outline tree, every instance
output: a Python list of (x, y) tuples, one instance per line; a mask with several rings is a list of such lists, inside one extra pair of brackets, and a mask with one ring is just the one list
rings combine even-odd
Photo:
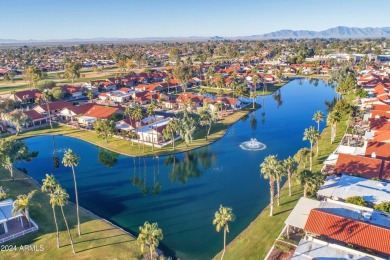
[(79, 210), (78, 195), (76, 177), (74, 167), (78, 165), (80, 158), (77, 154), (76, 154), (70, 149), (68, 149), (65, 153), (62, 162), (65, 167), (71, 167), (74, 181), (75, 194), (76, 200), (76, 210), (77, 216), (78, 230), (78, 234), (80, 237), (81, 233), (80, 227)]
[(311, 127), (305, 129), (304, 133), (303, 140), (309, 140), (310, 144), (310, 172), (312, 169), (312, 155), (313, 151), (312, 151), (314, 143), (319, 140), (320, 135), (318, 131), (312, 126), (309, 126)]
[(49, 102), (51, 99), (51, 97), (47, 91), (46, 91), (42, 93), (41, 98), (45, 101), (48, 114), (49, 121), (51, 129), (53, 129), (51, 117), (51, 114), (49, 106)]
[(324, 115), (322, 111), (318, 110), (314, 115), (312, 120), (314, 120), (317, 124), (317, 131), (320, 132), (320, 122), (323, 121), (324, 117)]
[(31, 118), (26, 115), (23, 111), (19, 110), (16, 110), (8, 114), (8, 118), (9, 120), (15, 127), (16, 133), (16, 137), (21, 131), (23, 126), (27, 126), (27, 125), (31, 120)]
[(351, 197), (347, 197), (345, 201), (346, 203), (355, 204), (353, 205), (363, 206), (363, 207), (367, 206), (367, 202), (365, 201), (363, 197), (359, 196), (353, 196)]
[(56, 83), (55, 81), (51, 81), (45, 80), (46, 81), (42, 81), (38, 83), (37, 88), (41, 91), (49, 90), (50, 89), (56, 87)]
[[(36, 190), (33, 190), (26, 195), (26, 194), (18, 195), (16, 200), (13, 202), (13, 206), (12, 213), (14, 216), (19, 212), (25, 216), (30, 226), (31, 226), (30, 218), (29, 213), (29, 208), (31, 205), (31, 200), (34, 195), (36, 192)], [(23, 210), (24, 212), (24, 213), (22, 212)]]
[(55, 87), (51, 89), (50, 92), (49, 92), (52, 97), (56, 100), (60, 100), (64, 98), (65, 96), (65, 91), (60, 87)]
[(192, 70), (188, 65), (184, 64), (179, 64), (174, 68), (173, 73), (174, 78), (175, 78), (180, 81), (183, 91), (186, 92), (188, 82), (194, 75), (193, 71)]
[(139, 227), (140, 233), (137, 238), (137, 242), (141, 247), (141, 251), (144, 252), (144, 249), (145, 245), (149, 246), (150, 255), (150, 259), (151, 259), (155, 258), (153, 257), (155, 250), (155, 248), (159, 246), (159, 241), (163, 239), (163, 234), (162, 230), (158, 227), (158, 223), (150, 223), (146, 221), (143, 226)]
[[(58, 183), (54, 176), (52, 175), (46, 174), (46, 178), (42, 180), (42, 186), (41, 188), (42, 192), (47, 192), (51, 193), (48, 195), (51, 196), (56, 188), (56, 187)], [(50, 200), (51, 205), (52, 207), (54, 220), (56, 228), (57, 247), (60, 248), (59, 231), (56, 217), (55, 208), (56, 205)]]
[(28, 68), (23, 71), (23, 79), (28, 82), (28, 85), (31, 90), (34, 87), (36, 87), (38, 81), (42, 79), (41, 75), (38, 73), (37, 69), (33, 66), (29, 66)]
[(71, 244), (72, 250), (74, 254), (76, 253), (75, 250), (71, 233), (70, 232), (68, 224), (64, 213), (63, 208), (68, 202), (69, 195), (67, 194), (66, 190), (62, 188), (58, 183), (53, 193), (51, 194), (50, 195), (50, 204), (52, 205), (59, 206), (61, 209), (62, 214), (67, 230)]
[(212, 124), (216, 122), (216, 118), (213, 113), (212, 114), (208, 108), (204, 108), (199, 111), (200, 121), (200, 125), (203, 126), (207, 127), (206, 131), (204, 132), (206, 133), (205, 135), (206, 141), (208, 137), (209, 136), (212, 125)]
[(283, 164), (284, 168), (287, 172), (288, 180), (289, 192), (289, 196), (293, 196), (292, 195), (291, 178), (292, 174), (296, 171), (297, 167), (297, 163), (291, 156), (289, 157), (283, 161)]
[(176, 118), (173, 118), (167, 123), (166, 127), (163, 131), (164, 138), (167, 139), (171, 138), (172, 142), (172, 149), (175, 150), (175, 138), (178, 132), (178, 128), (179, 128), (178, 124), (178, 120)]
[(38, 155), (38, 152), (34, 151), (30, 152), (26, 144), (21, 141), (17, 140), (7, 139), (4, 139), (0, 140), (0, 161), (3, 167), (9, 169), (12, 180), (14, 180), (13, 170), (13, 166), (15, 162), (16, 163), (20, 161), (30, 161)]
[(90, 101), (94, 98), (94, 94), (93, 94), (92, 90), (88, 90), (87, 93), (87, 97)]
[[(131, 117), (135, 120), (139, 122), (136, 122), (136, 132), (138, 129), (141, 125), (141, 120), (143, 117), (143, 112), (141, 107), (140, 106), (136, 106), (133, 110), (132, 112), (132, 116)], [(137, 135), (138, 148), (140, 149), (139, 139)]]
[(97, 134), (98, 138), (104, 138), (107, 144), (108, 142), (108, 137), (109, 135), (114, 133), (115, 131), (115, 122), (112, 120), (107, 119), (107, 120), (100, 119), (96, 119), (93, 124), (93, 126)]
[(253, 101), (253, 107), (252, 107), (254, 110), (256, 96), (256, 92), (258, 83), (259, 83), (259, 79), (257, 75), (255, 75), (254, 77), (253, 75), (252, 81), (253, 85), (253, 89), (250, 96), (251, 96), (251, 97)]
[(321, 186), (322, 184), (323, 178), (324, 176), (320, 173), (322, 172), (313, 172), (309, 170), (305, 170), (297, 172), (296, 178), (299, 184), (301, 184), (304, 188), (304, 197), (307, 197), (308, 190), (309, 191), (313, 194), (315, 190)]
[(284, 167), (283, 161), (281, 161), (277, 160), (277, 164), (275, 170), (275, 178), (277, 186), (277, 205), (280, 206), (280, 195), (281, 189), (280, 185), (282, 178), (282, 177), (286, 175), (286, 171)]
[(78, 62), (69, 62), (65, 64), (65, 66), (64, 77), (69, 80), (72, 80), (72, 86), (74, 83), (74, 79), (76, 78), (80, 78), (80, 69), (82, 68), (82, 64)]
[(263, 175), (265, 179), (269, 179), (270, 191), (270, 216), (273, 216), (274, 198), (274, 187), (276, 178), (276, 174), (275, 172), (277, 169), (278, 165), (277, 156), (275, 155), (269, 155), (264, 159), (263, 163), (260, 164), (261, 169), (260, 171)]
[(333, 143), (335, 139), (336, 135), (337, 125), (337, 123), (341, 121), (341, 113), (334, 109), (331, 113), (329, 113), (327, 120), (327, 124), (330, 125), (331, 125), (331, 143)]
[(294, 155), (294, 159), (298, 164), (300, 167), (303, 162), (303, 167), (305, 170), (307, 161), (311, 154), (310, 149), (306, 148), (302, 148)]
[(235, 216), (233, 213), (232, 208), (227, 207), (223, 207), (221, 204), (219, 210), (215, 212), (215, 216), (212, 224), (216, 226), (216, 231), (219, 232), (223, 227), (224, 231), (224, 247), (221, 259), (223, 259), (226, 247), (226, 233), (229, 233), (229, 228), (228, 224), (229, 222), (233, 222), (235, 220)]
[(196, 122), (194, 118), (194, 114), (193, 113), (191, 117), (188, 112), (187, 107), (185, 107), (182, 112), (178, 113), (177, 117), (178, 117), (179, 120), (178, 129), (179, 134), (186, 144), (187, 147), (189, 145), (188, 144), (192, 142), (194, 131), (195, 133), (196, 127)]

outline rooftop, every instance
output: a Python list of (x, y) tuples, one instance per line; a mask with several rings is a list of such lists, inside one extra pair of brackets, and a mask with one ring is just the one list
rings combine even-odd
[(317, 193), (317, 195), (337, 200), (339, 199), (344, 200), (349, 197), (355, 196), (359, 196), (363, 197), (365, 201), (376, 204), (386, 201), (390, 201), (390, 183), (377, 181), (353, 176), (343, 175), (341, 177), (335, 176), (331, 176), (327, 177), (324, 184)]

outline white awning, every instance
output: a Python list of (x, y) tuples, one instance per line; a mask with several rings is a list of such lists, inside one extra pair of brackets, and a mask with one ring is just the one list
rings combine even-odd
[(295, 227), (303, 229), (306, 223), (308, 217), (311, 210), (315, 208), (318, 208), (321, 202), (315, 200), (302, 197), (303, 198), (300, 198), (298, 202), (288, 217), (285, 221), (285, 224)]

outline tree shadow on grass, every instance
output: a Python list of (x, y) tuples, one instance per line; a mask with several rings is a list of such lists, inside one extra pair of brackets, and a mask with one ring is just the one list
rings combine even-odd
[(116, 230), (116, 228), (106, 228), (108, 229), (97, 230), (89, 232), (85, 232), (85, 234), (83, 231), (82, 235), (85, 235), (95, 233), (107, 231), (114, 230)]
[(124, 236), (128, 236), (128, 234), (120, 234), (116, 235), (107, 237), (97, 238), (86, 240), (76, 242), (73, 244), (79, 244), (87, 242), (97, 241), (99, 240), (110, 239), (115, 237)]
[(108, 246), (121, 244), (129, 242), (131, 242), (134, 240), (128, 240), (130, 241), (125, 241), (112, 243), (96, 246), (89, 248), (88, 248), (81, 250), (76, 250), (76, 253), (79, 253), (94, 249), (103, 247)]
[(292, 210), (294, 208), (291, 208), (287, 209), (283, 211), (278, 212), (272, 215), (276, 216), (287, 212), (288, 212)]

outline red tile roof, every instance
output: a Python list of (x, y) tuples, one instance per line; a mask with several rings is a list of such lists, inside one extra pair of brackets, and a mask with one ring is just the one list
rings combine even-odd
[(33, 120), (35, 120), (44, 119), (45, 117), (41, 115), (41, 114), (34, 110), (29, 110), (27, 111), (23, 111), (24, 115), (25, 114)]
[(374, 141), (381, 142), (386, 142), (390, 141), (390, 130), (386, 130), (384, 131), (380, 131), (375, 133), (374, 137)]
[(335, 172), (340, 173), (355, 175), (359, 175), (360, 177), (369, 178), (379, 178), (380, 172), (381, 170), (382, 160), (373, 158), (357, 156), (345, 154), (339, 154), (339, 156), (335, 166)]
[(118, 108), (101, 106), (97, 105), (95, 105), (87, 111), (84, 115), (85, 116), (93, 117), (102, 119), (106, 119), (108, 118), (118, 111)]
[(379, 110), (386, 111), (390, 111), (390, 105), (386, 105), (384, 104), (382, 105), (374, 105), (373, 111), (374, 110)]
[(14, 94), (20, 99), (23, 100), (23, 98), (27, 98), (40, 97), (38, 96), (42, 93), (39, 90), (36, 89), (30, 90), (19, 91)]
[(372, 110), (370, 111), (371, 115), (371, 118), (379, 118), (384, 117), (382, 118), (390, 119), (390, 110), (389, 112), (380, 110)]
[(377, 158), (385, 160), (390, 160), (390, 143), (382, 142), (369, 141), (367, 145), (366, 151), (365, 154), (366, 156), (371, 157), (372, 153), (375, 152), (376, 154), (376, 158)]
[(87, 103), (85, 104), (84, 104), (77, 106), (68, 107), (69, 110), (73, 112), (77, 115), (84, 114), (95, 105), (97, 104), (95, 103)]
[(383, 165), (380, 178), (382, 179), (389, 180), (390, 180), (390, 161), (383, 161)]
[(325, 212), (318, 209), (311, 210), (304, 229), (306, 231), (345, 243), (354, 245), (385, 254), (390, 254), (390, 229), (383, 227), (355, 220)]
[(390, 130), (390, 121), (389, 121), (385, 118), (370, 118), (369, 120), (370, 124), (370, 128), (373, 130), (378, 131)]
[[(53, 102), (49, 103), (49, 108), (51, 111), (54, 110), (60, 110), (64, 108), (70, 107), (73, 105), (69, 103), (64, 101), (55, 101), (57, 102)], [(37, 105), (45, 111), (47, 112), (47, 107), (46, 103), (42, 103), (44, 104)]]

